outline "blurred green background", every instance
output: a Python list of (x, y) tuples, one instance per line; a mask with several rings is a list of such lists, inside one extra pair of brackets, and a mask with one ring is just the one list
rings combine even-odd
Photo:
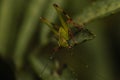
[[(120, 0), (105, 0), (107, 1), (101, 0), (0, 0), (0, 80), (119, 80), (120, 78), (120, 68), (119, 70), (120, 64), (120, 40), (120, 14), (119, 10)], [(51, 4), (56, 3), (67, 11), (67, 12), (76, 22), (81, 23), (87, 22), (85, 27), (89, 29), (96, 34), (96, 38), (92, 40), (76, 46), (71, 49), (62, 49), (57, 52), (54, 60), (49, 60), (49, 58), (53, 52), (53, 48), (56, 47), (57, 42), (52, 42), (53, 36), (49, 28), (45, 24), (41, 23), (39, 19), (41, 16), (46, 18), (52, 22), (56, 22), (57, 24), (58, 17), (55, 10)], [(91, 7), (92, 4), (99, 5)], [(101, 6), (105, 10), (102, 12)], [(115, 8), (110, 6), (117, 6)], [(59, 73), (58, 75), (57, 70)]]

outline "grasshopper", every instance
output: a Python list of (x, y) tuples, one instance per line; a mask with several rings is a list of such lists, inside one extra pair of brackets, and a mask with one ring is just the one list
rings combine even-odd
[(82, 43), (89, 40), (93, 39), (95, 36), (94, 34), (87, 29), (83, 27), (85, 25), (81, 24), (81, 25), (77, 23), (75, 23), (69, 15), (60, 7), (56, 4), (53, 4), (53, 6), (57, 12), (59, 19), (61, 23), (61, 25), (59, 25), (59, 26), (55, 24), (50, 22), (46, 19), (42, 17), (40, 17), (40, 20), (44, 23), (48, 25), (48, 26), (54, 34), (58, 42), (59, 47), (71, 48), (75, 46), (77, 44)]
[[(58, 25), (54, 23), (49, 22), (46, 18), (40, 17), (41, 22), (42, 22), (48, 25), (48, 26), (54, 34), (57, 41), (58, 41), (58, 46), (60, 46), (56, 49), (63, 47), (64, 48), (71, 48), (78, 44), (79, 44), (92, 39), (96, 36), (95, 35), (87, 29), (85, 27), (84, 29), (84, 24), (79, 24), (73, 21), (71, 17), (60, 7), (56, 4), (53, 4), (53, 6), (55, 9), (59, 18), (61, 25)], [(43, 72), (47, 66), (49, 64), (47, 63), (44, 68), (42, 72), (40, 73), (44, 73)], [(54, 54), (53, 54), (50, 59), (52, 59)]]
[[(56, 4), (53, 4), (53, 6), (55, 9), (59, 18), (61, 25), (58, 25), (54, 23), (52, 23), (45, 18), (44, 17), (40, 17), (40, 21), (46, 24), (51, 30), (55, 36), (56, 39), (58, 43), (58, 47), (56, 48), (57, 50), (62, 47), (65, 48), (71, 48), (78, 44), (82, 43), (89, 40), (92, 40), (95, 36), (92, 32), (85, 28), (84, 29), (84, 24), (79, 24), (73, 21), (71, 17), (60, 7)], [(40, 73), (42, 74), (47, 66), (49, 64), (47, 63), (44, 68), (42, 72)], [(49, 58), (52, 59), (54, 58), (52, 57), (56, 54), (54, 54)]]

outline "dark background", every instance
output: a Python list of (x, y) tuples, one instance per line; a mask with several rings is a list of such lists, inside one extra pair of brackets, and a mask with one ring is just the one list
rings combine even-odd
[[(36, 80), (41, 78), (38, 76), (39, 72), (38, 73), (33, 69), (29, 66), (33, 64), (29, 62), (28, 57), (37, 45), (39, 48), (37, 55), (41, 56), (46, 55), (48, 56), (44, 58), (49, 58), (50, 54), (51, 55), (53, 48), (58, 45), (54, 46), (51, 42), (51, 37), (53, 38), (49, 28), (45, 25), (40, 22), (39, 17), (42, 16), (46, 17), (46, 18), (52, 22), (56, 22), (57, 25), (58, 19), (58, 18), (54, 9), (52, 6), (53, 3), (57, 3), (64, 8), (71, 17), (77, 22), (77, 17), (79, 18), (80, 13), (88, 6), (97, 0), (68, 0), (64, 1), (64, 0), (59, 1), (55, 0), (45, 0), (47, 1), (41, 0), (10, 0), (12, 1), (6, 0), (0, 0), (0, 79), (3, 80), (27, 80), (25, 79), (32, 80)], [(63, 49), (58, 51), (56, 55), (56, 59), (60, 61), (63, 64), (65, 64), (75, 73), (78, 80), (119, 80), (120, 78), (120, 46), (120, 13), (119, 11), (111, 15), (96, 19), (87, 24), (85, 27), (91, 30), (96, 36), (96, 38), (92, 40), (82, 44), (79, 44), (71, 49)], [(55, 45), (58, 42), (54, 42)], [(22, 69), (21, 66), (25, 66)], [(24, 74), (26, 75), (21, 75)], [(31, 77), (32, 74), (32, 79)]]

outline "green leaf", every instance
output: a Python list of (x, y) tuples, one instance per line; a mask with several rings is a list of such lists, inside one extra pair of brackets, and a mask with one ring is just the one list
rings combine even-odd
[(119, 11), (120, 9), (120, 0), (99, 0), (95, 2), (91, 5), (83, 9), (83, 12), (78, 16), (76, 17), (79, 18), (79, 23), (82, 24), (87, 23), (99, 17), (103, 17), (111, 14), (115, 14), (114, 13)]

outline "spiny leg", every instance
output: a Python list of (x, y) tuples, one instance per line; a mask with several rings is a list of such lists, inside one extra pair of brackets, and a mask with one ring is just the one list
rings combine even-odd
[[(77, 43), (77, 41), (75, 39), (73, 34), (71, 30), (69, 28), (69, 35), (71, 40), (73, 41), (74, 45), (78, 44)], [(70, 44), (70, 43), (69, 42), (69, 44)]]

